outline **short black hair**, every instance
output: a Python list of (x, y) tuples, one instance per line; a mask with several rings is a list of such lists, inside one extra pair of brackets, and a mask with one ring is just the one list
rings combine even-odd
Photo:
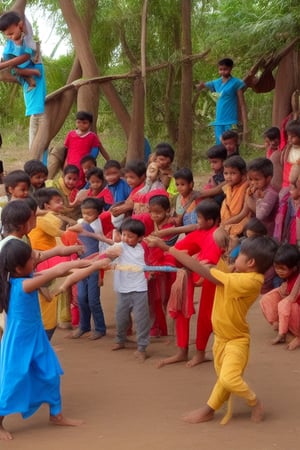
[(89, 197), (83, 200), (81, 204), (81, 210), (84, 209), (93, 209), (97, 210), (99, 214), (103, 211), (104, 206), (104, 202), (103, 198), (99, 198)]
[(146, 165), (144, 161), (140, 160), (141, 161), (131, 161), (126, 164), (124, 170), (125, 174), (129, 172), (133, 172), (135, 174), (139, 177), (146, 175), (146, 169), (147, 171)]
[(208, 159), (220, 159), (224, 161), (227, 157), (227, 151), (225, 146), (221, 144), (220, 144), (210, 147), (207, 151), (207, 155)]
[(121, 170), (121, 165), (119, 161), (115, 160), (110, 160), (106, 162), (103, 168), (104, 171), (109, 169), (112, 168), (118, 168), (116, 169)]
[(247, 167), (247, 171), (249, 172), (253, 171), (254, 172), (258, 172), (264, 176), (265, 177), (272, 177), (273, 175), (273, 164), (271, 160), (267, 158), (263, 157), (259, 157), (254, 159), (248, 163)]
[(76, 120), (86, 120), (90, 122), (92, 125), (93, 121), (93, 117), (92, 113), (85, 111), (78, 111), (76, 114)]
[(29, 175), (24, 171), (22, 170), (16, 170), (9, 172), (4, 178), (4, 183), (6, 192), (9, 194), (9, 188), (14, 188), (20, 183), (25, 183), (28, 185), (28, 189), (29, 188), (31, 184)]
[(30, 208), (32, 212), (36, 213), (38, 205), (35, 199), (32, 195), (29, 195), (29, 196), (23, 199), (23, 200)]
[(30, 219), (32, 212), (30, 207), (25, 200), (16, 200), (12, 201), (5, 205), (1, 213), (1, 217), (2, 227), (3, 233), (5, 236), (10, 234), (15, 231), (19, 230), (20, 226), (25, 225), (28, 220)]
[(224, 58), (218, 61), (218, 66), (225, 66), (231, 68), (233, 67), (234, 63), (232, 59), (230, 58)]
[(164, 195), (155, 195), (149, 199), (149, 206), (158, 205), (160, 206), (166, 211), (170, 210), (171, 207), (170, 202), (168, 197)]
[(39, 173), (42, 173), (48, 176), (48, 169), (41, 161), (36, 159), (31, 159), (33, 160), (28, 160), (24, 165), (24, 171), (31, 177)]
[(249, 258), (255, 260), (256, 269), (258, 273), (264, 274), (273, 264), (275, 254), (277, 250), (278, 246), (277, 242), (272, 238), (265, 236), (259, 236), (255, 237), (247, 238), (242, 241), (240, 253), (245, 255)]
[(224, 161), (224, 167), (236, 168), (237, 169), (243, 174), (245, 174), (247, 169), (246, 163), (244, 159), (240, 156), (239, 155), (235, 155), (228, 158)]
[(264, 131), (263, 136), (264, 138), (268, 138), (269, 140), (273, 140), (277, 139), (280, 140), (280, 129), (277, 127), (271, 127)]
[(70, 173), (73, 174), (75, 174), (79, 176), (80, 175), (80, 171), (78, 167), (72, 164), (68, 164), (70, 165), (66, 165), (63, 170), (63, 174), (64, 176)]
[(144, 223), (139, 220), (130, 218), (124, 220), (120, 228), (120, 230), (121, 232), (126, 231), (130, 231), (130, 232), (135, 234), (139, 237), (143, 237), (145, 234), (145, 227)]
[(11, 25), (17, 25), (21, 21), (21, 17), (15, 12), (14, 11), (10, 11), (6, 13), (5, 13), (0, 16), (0, 31), (3, 32), (7, 30)]
[(254, 233), (258, 236), (267, 236), (268, 232), (266, 226), (258, 219), (256, 217), (252, 217), (246, 224), (244, 227), (243, 231), (244, 235), (248, 230), (253, 232)]
[(35, 191), (34, 196), (39, 208), (41, 209), (45, 209), (45, 204), (49, 203), (53, 197), (60, 196), (58, 197), (62, 198), (62, 196), (58, 189), (51, 188), (42, 188)]
[(173, 162), (175, 156), (175, 152), (171, 145), (170, 144), (165, 142), (162, 142), (156, 145), (155, 152), (156, 156), (162, 156), (170, 158), (170, 161)]
[(88, 154), (90, 155), (85, 155), (85, 156), (81, 158), (80, 163), (80, 165), (84, 164), (84, 163), (89, 161), (93, 163), (96, 168), (97, 164), (96, 157), (95, 159), (92, 155)]
[(91, 176), (95, 175), (97, 177), (101, 180), (104, 181), (104, 179), (103, 170), (101, 168), (97, 167), (91, 167), (86, 174), (86, 179), (89, 180)]
[(300, 253), (296, 245), (288, 244), (289, 243), (285, 243), (280, 245), (275, 255), (274, 260), (274, 264), (281, 264), (286, 266), (291, 269), (296, 266), (299, 267), (300, 263)]
[(286, 126), (286, 133), (289, 134), (293, 134), (297, 136), (298, 137), (300, 137), (300, 120), (292, 120), (288, 122)]
[(188, 182), (189, 183), (193, 183), (194, 179), (193, 180), (193, 175), (192, 171), (188, 168), (184, 168), (177, 170), (174, 175), (175, 180), (180, 179), (182, 179)]
[(227, 130), (222, 133), (221, 138), (222, 141), (230, 139), (235, 139), (237, 142), (237, 144), (239, 140), (239, 136), (237, 131), (231, 130)]
[(213, 220), (214, 224), (218, 222), (220, 218), (220, 206), (215, 200), (211, 199), (203, 199), (197, 206), (195, 210), (195, 211), (197, 215), (201, 215), (203, 216), (205, 220)]

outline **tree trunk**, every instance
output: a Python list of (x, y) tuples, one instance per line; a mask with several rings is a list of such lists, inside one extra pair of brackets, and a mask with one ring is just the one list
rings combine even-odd
[[(192, 99), (193, 79), (192, 68), (193, 70), (192, 62), (189, 58), (185, 58), (182, 64), (181, 95), (180, 104), (179, 127), (178, 134), (177, 157), (177, 163), (179, 167), (191, 167), (192, 157), (192, 134), (193, 122)], [(191, 0), (182, 0), (182, 56), (184, 57), (192, 54), (191, 29)]]
[(144, 97), (145, 99), (144, 84), (140, 73), (138, 73), (134, 81), (133, 88), (133, 101), (132, 118), (130, 132), (128, 142), (128, 148), (127, 153), (126, 162), (136, 160), (144, 160)]

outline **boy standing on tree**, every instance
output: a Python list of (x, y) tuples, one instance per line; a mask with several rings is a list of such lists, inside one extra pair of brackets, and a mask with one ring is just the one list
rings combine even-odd
[(234, 128), (238, 123), (238, 107), (240, 106), (242, 118), (243, 130), (243, 135), (247, 134), (247, 114), (243, 91), (246, 85), (243, 80), (233, 77), (231, 73), (233, 66), (233, 61), (229, 58), (224, 58), (218, 62), (218, 67), (220, 78), (206, 82), (201, 81), (196, 87), (197, 90), (208, 89), (213, 93), (216, 99), (216, 120), (210, 124), (215, 128), (216, 144), (221, 144), (221, 135), (227, 130)]
[(0, 63), (0, 69), (13, 69), (17, 76), (16, 80), (22, 85), (26, 110), (25, 115), (30, 117), (29, 142), (29, 148), (30, 148), (44, 115), (46, 90), (44, 69), (36, 43), (33, 39), (33, 33), (32, 28), (28, 20), (18, 11), (18, 1), (14, 10), (10, 11), (0, 16), (0, 31), (8, 38), (3, 51), (4, 61)]

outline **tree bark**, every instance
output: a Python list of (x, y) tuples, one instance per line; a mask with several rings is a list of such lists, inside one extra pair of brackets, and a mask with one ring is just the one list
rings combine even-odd
[[(193, 126), (192, 95), (193, 85), (192, 62), (189, 58), (185, 58), (182, 67), (181, 92), (180, 104), (179, 125), (178, 133), (177, 158), (177, 163), (179, 167), (191, 167), (192, 157), (192, 130)], [(191, 0), (182, 0), (181, 4), (182, 18), (182, 56), (184, 57), (192, 54), (191, 27)]]

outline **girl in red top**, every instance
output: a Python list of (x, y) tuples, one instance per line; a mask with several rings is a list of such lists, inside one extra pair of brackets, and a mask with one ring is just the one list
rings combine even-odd
[(102, 169), (97, 167), (92, 167), (94, 168), (89, 169), (86, 175), (86, 178), (89, 184), (89, 188), (87, 192), (87, 197), (92, 197), (100, 199), (103, 199), (104, 203), (104, 210), (107, 210), (113, 205), (114, 201), (113, 197), (111, 193), (107, 187)]

